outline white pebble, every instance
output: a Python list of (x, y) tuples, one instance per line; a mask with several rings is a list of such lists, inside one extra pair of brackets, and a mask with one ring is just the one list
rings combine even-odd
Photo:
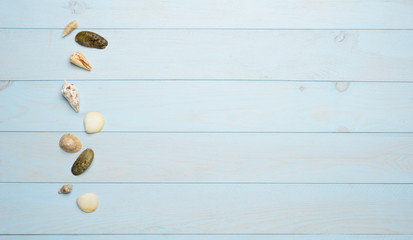
[(84, 118), (84, 123), (85, 131), (88, 133), (96, 133), (100, 132), (103, 128), (104, 124), (104, 118), (102, 114), (98, 112), (88, 112)]

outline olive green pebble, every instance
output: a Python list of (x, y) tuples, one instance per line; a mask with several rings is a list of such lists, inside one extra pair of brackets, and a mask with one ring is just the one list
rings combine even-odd
[(71, 169), (72, 174), (77, 176), (78, 175), (82, 174), (85, 170), (86, 171), (91, 164), (94, 158), (94, 153), (92, 149), (88, 148), (82, 152), (74, 163)]
[(93, 32), (87, 31), (81, 31), (76, 35), (75, 40), (78, 43), (83, 46), (88, 47), (100, 49), (104, 49), (108, 45), (108, 41), (106, 39), (99, 35)]

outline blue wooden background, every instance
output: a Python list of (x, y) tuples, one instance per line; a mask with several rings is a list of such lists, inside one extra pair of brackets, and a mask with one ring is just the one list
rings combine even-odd
[[(181, 0), (82, 0), (58, 1), (0, 0), (0, 239), (170, 239), (242, 240), (246, 239), (317, 240), (404, 240), (413, 239), (413, 1), (383, 0)], [(70, 169), (78, 154), (64, 153), (57, 145), (63, 133), (74, 133), (87, 146), (95, 150), (95, 159), (90, 169), (80, 176), (72, 176)], [(109, 40), (109, 46), (104, 50), (85, 48), (74, 42), (74, 35), (81, 30), (95, 31)], [(99, 111), (105, 116), (106, 124), (101, 133), (91, 135), (84, 132), (82, 119), (88, 111)], [(64, 79), (74, 83), (80, 91), (80, 113), (75, 113), (59, 93)], [(87, 215), (76, 207), (76, 198), (86, 192), (96, 192), (100, 202), (96, 212)], [(69, 56), (73, 51), (82, 51), (94, 68), (90, 73), (69, 63)], [(80, 27), (65, 38), (61, 38), (63, 28), (75, 18)], [(65, 183), (74, 184), (70, 195), (57, 195), (57, 190)]]

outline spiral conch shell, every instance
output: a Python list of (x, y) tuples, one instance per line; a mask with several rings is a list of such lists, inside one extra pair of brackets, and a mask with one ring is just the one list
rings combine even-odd
[(67, 194), (71, 192), (72, 190), (72, 185), (68, 184), (64, 184), (59, 190), (58, 193), (61, 194)]
[(77, 28), (78, 24), (76, 20), (75, 20), (71, 22), (65, 27), (65, 28), (63, 32), (62, 37), (64, 37), (70, 33), (76, 28)]
[(71, 55), (70, 61), (74, 64), (87, 70), (91, 71), (92, 68), (88, 61), (86, 59), (84, 55), (80, 52), (76, 52)]
[(79, 98), (78, 89), (73, 85), (75, 84), (71, 84), (65, 80), (61, 91), (63, 95), (67, 100), (73, 109), (77, 112), (79, 112)]

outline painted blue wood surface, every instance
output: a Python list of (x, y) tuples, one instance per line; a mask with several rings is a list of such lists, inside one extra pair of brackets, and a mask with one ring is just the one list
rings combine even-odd
[[(406, 184), (247, 184), (75, 184), (72, 193), (63, 196), (56, 193), (62, 184), (51, 183), (13, 184), (0, 184), (1, 196), (0, 212), (6, 213), (0, 216), (0, 232), (12, 234), (47, 234), (68, 233), (85, 234), (89, 233), (100, 234), (106, 233), (141, 234), (282, 234), (413, 234), (413, 197), (413, 185)], [(77, 208), (75, 199), (82, 194), (91, 191), (96, 193), (99, 199), (98, 209), (92, 214), (84, 213)]]
[[(413, 183), (413, 134), (353, 134), (283, 133), (279, 134), (245, 133), (102, 133), (95, 135), (89, 135), (85, 133), (74, 133), (81, 141), (84, 147), (92, 147), (95, 154), (93, 166), (80, 176), (72, 176), (70, 169), (78, 154), (66, 153), (56, 146), (64, 132), (0, 132), (0, 151), (2, 155), (0, 162), (0, 182), (143, 182), (162, 183), (181, 182), (185, 183), (198, 182), (228, 183), (232, 182), (257, 183)], [(25, 151), (15, 151), (23, 147)]]
[(1, 92), (2, 96), (11, 101), (0, 101), (0, 108), (5, 110), (0, 112), (0, 131), (83, 131), (83, 116), (90, 111), (99, 111), (105, 116), (106, 122), (103, 131), (149, 131), (208, 132), (212, 131), (235, 132), (413, 132), (413, 83), (350, 83), (347, 89), (341, 89), (336, 82), (291, 82), (219, 81), (72, 81), (79, 88), (80, 102), (80, 113), (75, 113), (61, 94), (62, 81), (15, 82), (15, 83)]
[[(412, 138), (413, 98), (413, 5), (411, 1), (367, 0), (302, 0), (280, 1), (264, 0), (134, 1), (130, 0), (10, 1), (0, 1), (0, 158), (0, 239), (280, 239), (284, 240), (323, 239), (351, 240), (356, 239), (403, 240), (413, 238), (413, 142)], [(70, 174), (70, 167), (77, 155), (65, 153), (58, 148), (58, 140), (65, 131), (78, 135), (84, 145), (97, 151), (95, 162), (85, 174), (75, 177)], [(110, 41), (106, 50), (83, 48), (72, 40), (79, 30), (91, 30), (100, 33)], [(81, 112), (76, 115), (59, 93), (63, 79), (72, 81), (80, 88)], [(107, 121), (103, 133), (91, 135), (83, 133), (82, 118), (87, 111), (103, 112)], [(98, 210), (90, 215), (77, 210), (75, 199), (84, 192), (97, 192), (100, 202)], [(94, 67), (91, 73), (69, 64), (70, 53), (81, 50)], [(63, 27), (74, 19), (78, 19), (80, 28), (66, 38), (61, 38)], [(64, 183), (74, 183), (74, 191), (69, 195), (58, 195), (57, 190)]]
[[(132, 79), (189, 79), (209, 79), (220, 80), (224, 79), (263, 80), (364, 81), (400, 81), (411, 82), (413, 74), (413, 50), (410, 45), (413, 40), (413, 30), (396, 31), (392, 30), (356, 31), (328, 30), (183, 30), (166, 29), (162, 30), (122, 29), (103, 29), (96, 31), (109, 40), (109, 46), (104, 50), (86, 48), (73, 41), (75, 35), (79, 30), (62, 39), (62, 30), (38, 29), (0, 29), (0, 52), (10, 52), (10, 54), (0, 56), (0, 80), (35, 80)], [(70, 54), (76, 51), (82, 51), (94, 69), (90, 72), (75, 66), (69, 62)]]
[(0, 1), (0, 28), (57, 28), (61, 29), (74, 18), (78, 19), (81, 28), (89, 29), (94, 28), (273, 28), (312, 29), (316, 28), (329, 29), (345, 28), (358, 29), (413, 29), (413, 5), (411, 1), (361, 0), (320, 1), (316, 0), (237, 0), (164, 0), (160, 1), (146, 0), (59, 0), (44, 0), (34, 3), (29, 0), (19, 0), (7, 1)]
[(135, 239), (144, 240), (157, 240), (161, 239), (172, 240), (271, 240), (275, 239), (280, 240), (412, 240), (413, 235), (332, 235), (330, 234), (326, 236), (318, 234), (312, 235), (277, 235), (273, 234), (269, 235), (256, 234), (252, 235), (251, 234), (245, 235), (216, 235), (218, 234), (208, 235), (203, 234), (199, 235), (194, 234), (188, 235), (168, 235), (164, 234), (144, 235), (119, 235), (115, 234), (105, 235), (104, 234), (98, 235), (61, 235), (18, 235), (0, 236), (0, 239), (10, 240), (23, 239), (32, 239), (53, 240), (57, 238), (64, 240), (110, 240), (114, 239), (127, 240)]

